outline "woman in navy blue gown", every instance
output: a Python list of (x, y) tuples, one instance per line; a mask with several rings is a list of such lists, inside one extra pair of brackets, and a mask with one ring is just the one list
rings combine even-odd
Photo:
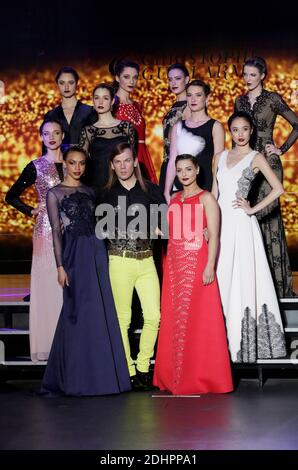
[(54, 249), (58, 272), (58, 282), (63, 288), (63, 304), (41, 388), (41, 394), (58, 395), (87, 396), (113, 394), (130, 390), (131, 386), (119, 327), (110, 285), (108, 270), (108, 260), (104, 241), (97, 238), (95, 234), (95, 195), (93, 190), (80, 182), (80, 177), (84, 174), (87, 154), (81, 149), (73, 145), (63, 156), (67, 174), (63, 182), (50, 190), (47, 196), (47, 207), (53, 235)]

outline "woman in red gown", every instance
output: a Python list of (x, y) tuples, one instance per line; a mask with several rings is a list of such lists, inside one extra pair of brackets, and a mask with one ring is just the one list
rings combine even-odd
[(141, 108), (139, 104), (130, 98), (130, 94), (133, 92), (137, 82), (139, 71), (139, 66), (137, 63), (127, 60), (122, 60), (110, 65), (110, 71), (115, 77), (116, 98), (115, 103), (115, 110), (114, 114), (117, 119), (122, 120), (126, 120), (132, 123), (138, 135), (138, 151), (137, 156), (143, 175), (147, 179), (154, 183), (157, 183), (157, 179), (151, 158), (145, 142), (145, 129), (146, 125), (143, 117)]
[[(170, 203), (168, 215), (169, 227), (169, 239), (162, 291), (161, 322), (154, 373), (154, 385), (175, 395), (211, 393), (225, 393), (233, 390), (231, 371), (224, 320), (215, 272), (215, 263), (218, 249), (219, 227), (219, 207), (212, 194), (196, 185), (196, 177), (199, 172), (197, 159), (189, 154), (176, 157), (176, 167), (177, 177), (183, 186), (183, 190), (175, 194)], [(209, 239), (207, 244), (202, 232), (207, 226)]]

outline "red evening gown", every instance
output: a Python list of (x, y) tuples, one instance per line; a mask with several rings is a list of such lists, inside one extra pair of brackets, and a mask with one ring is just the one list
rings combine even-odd
[[(171, 201), (170, 208), (176, 204), (175, 210), (180, 209), (177, 221), (175, 214), (175, 225), (173, 213), (169, 209), (169, 239), (162, 291), (161, 322), (154, 373), (154, 384), (162, 390), (166, 390), (176, 395), (211, 393), (225, 393), (233, 390), (230, 362), (228, 350), (226, 333), (218, 286), (216, 278), (210, 285), (204, 286), (202, 279), (208, 256), (208, 245), (203, 235), (203, 230), (207, 225), (205, 212), (198, 195), (186, 198), (182, 203), (180, 199), (180, 192)], [(191, 225), (186, 228), (193, 231), (195, 227), (195, 213), (202, 209), (203, 222), (200, 228), (190, 236), (182, 236), (178, 238), (173, 231), (179, 223), (191, 221)], [(186, 232), (184, 225), (183, 231)]]
[(115, 115), (117, 119), (122, 120), (126, 120), (132, 123), (137, 133), (138, 137), (138, 153), (137, 155), (143, 176), (147, 179), (154, 183), (157, 183), (157, 178), (155, 172), (154, 166), (150, 156), (149, 152), (145, 143), (145, 121), (142, 115), (141, 109), (139, 103), (133, 102), (128, 104), (119, 102), (117, 108)]

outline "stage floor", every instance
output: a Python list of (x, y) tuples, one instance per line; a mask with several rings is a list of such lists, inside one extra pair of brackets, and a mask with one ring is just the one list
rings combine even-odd
[[(263, 374), (268, 377), (262, 390), (259, 386), (257, 370), (246, 371), (243, 379), (243, 371), (234, 370), (234, 377), (241, 380), (234, 393), (223, 395), (205, 395), (193, 397), (173, 397), (160, 392), (149, 393), (131, 392), (114, 396), (86, 398), (42, 398), (33, 392), (39, 387), (43, 369), (20, 370), (17, 376), (11, 369), (2, 369), (0, 376), (0, 450), (49, 450), (53, 449), (82, 450), (216, 450), (251, 450), (255, 449), (278, 450), (298, 449), (298, 369), (263, 370)], [(1, 302), (19, 302), (29, 291), (30, 275), (0, 275)], [(295, 278), (296, 292), (298, 291), (298, 277), (296, 272)]]
[(32, 394), (31, 389), (38, 386), (39, 382), (12, 382), (0, 388), (1, 428), (0, 449), (13, 450), (67, 449), (86, 450), (90, 449), (103, 450), (178, 450), (211, 450), (268, 449), (281, 450), (298, 449), (298, 410), (297, 406), (298, 386), (298, 378), (267, 380), (262, 392), (258, 387), (258, 381), (253, 379), (241, 380), (240, 385), (234, 393), (223, 395), (209, 395), (188, 398), (153, 396), (148, 392), (130, 392), (115, 396), (84, 398), (43, 398)]

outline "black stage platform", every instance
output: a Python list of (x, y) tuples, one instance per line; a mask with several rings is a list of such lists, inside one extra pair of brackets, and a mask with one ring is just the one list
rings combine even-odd
[(1, 431), (0, 448), (8, 450), (40, 449), (97, 450), (129, 449), (156, 450), (195, 449), (214, 450), (250, 450), (254, 449), (279, 450), (298, 449), (298, 379), (293, 378), (267, 379), (262, 391), (259, 390), (257, 379), (242, 379), (236, 391), (226, 395), (209, 395), (188, 398), (168, 397), (160, 393), (130, 392), (116, 396), (85, 398), (44, 398), (33, 395), (31, 390), (39, 385), (39, 381), (26, 382), (22, 381), (8, 382), (0, 388), (0, 427)]

